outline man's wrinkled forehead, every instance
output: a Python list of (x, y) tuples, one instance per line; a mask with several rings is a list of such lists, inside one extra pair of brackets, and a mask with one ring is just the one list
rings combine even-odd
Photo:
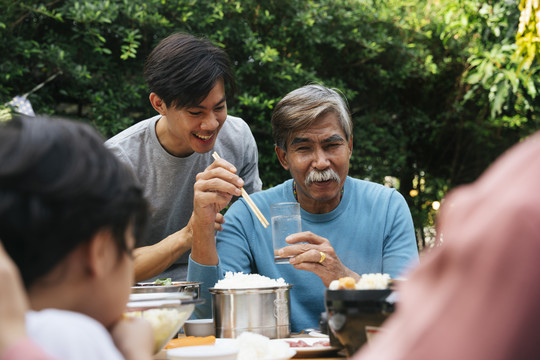
[[(292, 139), (289, 144), (291, 146), (298, 144), (305, 143), (314, 143), (314, 139), (307, 137), (302, 136), (302, 134), (298, 134), (294, 136), (293, 135)], [(320, 143), (322, 144), (336, 142), (346, 142), (345, 138), (340, 134), (334, 134), (330, 136), (321, 140)]]

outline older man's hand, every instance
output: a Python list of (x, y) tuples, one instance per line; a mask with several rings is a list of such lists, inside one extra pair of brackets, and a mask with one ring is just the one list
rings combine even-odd
[(294, 256), (290, 259), (290, 263), (297, 269), (311, 271), (320, 277), (326, 287), (328, 287), (331, 281), (342, 277), (349, 276), (358, 280), (360, 276), (345, 266), (336, 254), (328, 239), (319, 236), (309, 231), (289, 235), (286, 239), (288, 243), (292, 244), (279, 250), (279, 255), (285, 257)]

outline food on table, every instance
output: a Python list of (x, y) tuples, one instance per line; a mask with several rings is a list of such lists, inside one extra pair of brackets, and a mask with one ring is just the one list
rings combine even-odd
[(278, 342), (272, 341), (267, 337), (259, 334), (248, 332), (243, 332), (236, 340), (239, 350), (237, 360), (256, 360), (289, 358), (291, 353), (289, 346), (286, 342)]
[(315, 342), (311, 344), (306, 343), (305, 341), (300, 339), (296, 341), (292, 340), (286, 340), (290, 347), (294, 348), (313, 347), (327, 347), (331, 346), (329, 341), (327, 340), (320, 340)]
[(359, 290), (366, 290), (385, 289), (389, 288), (390, 283), (391, 279), (388, 274), (374, 273), (368, 274), (362, 274), (362, 275), (358, 282), (355, 283), (354, 279), (349, 277), (341, 278), (337, 280), (334, 280), (330, 283), (329, 288), (331, 290), (354, 289)]
[(171, 339), (165, 347), (165, 349), (170, 349), (180, 347), (190, 346), (211, 345), (215, 344), (216, 339), (215, 336), (198, 337), (194, 336), (188, 336), (184, 337)]
[(355, 289), (356, 285), (356, 281), (354, 278), (350, 277), (343, 277), (345, 278), (341, 278), (338, 280), (340, 289)]
[(245, 274), (241, 272), (234, 273), (232, 272), (226, 272), (224, 279), (219, 280), (214, 286), (214, 288), (219, 289), (237, 289), (260, 288), (276, 287), (287, 286), (283, 278), (275, 279), (271, 279), (265, 276), (257, 274)]
[(159, 351), (164, 344), (171, 336), (171, 335), (188, 316), (192, 312), (180, 311), (174, 308), (157, 308), (155, 309), (150, 309), (142, 311), (134, 311), (126, 313), (126, 316), (136, 316), (144, 318), (151, 324), (154, 335), (154, 350), (155, 352)]
[(179, 282), (173, 282), (171, 278), (165, 278), (161, 279), (158, 279), (153, 282), (143, 283), (135, 283), (135, 286), (162, 286), (179, 285), (183, 283)]
[(154, 284), (159, 285), (172, 285), (172, 279), (170, 278), (165, 278), (161, 279), (156, 279), (154, 282)]

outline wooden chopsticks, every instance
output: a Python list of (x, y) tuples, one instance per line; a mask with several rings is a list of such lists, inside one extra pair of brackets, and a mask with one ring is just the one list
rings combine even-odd
[[(269, 225), (268, 221), (266, 219), (259, 209), (257, 207), (243, 187), (241, 188), (242, 196), (249, 206), (258, 219), (264, 227), (265, 229)], [(218, 159), (221, 157), (216, 153), (218, 152), (214, 152), (212, 155), (214, 159)]]

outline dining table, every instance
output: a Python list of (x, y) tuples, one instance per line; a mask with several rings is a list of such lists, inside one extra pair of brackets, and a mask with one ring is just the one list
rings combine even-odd
[[(312, 356), (307, 356), (304, 354), (299, 354), (291, 359), (314, 360), (342, 360), (347, 358), (344, 350), (343, 349), (336, 352), (327, 353), (319, 354), (315, 354)], [(302, 338), (308, 337), (308, 335), (300, 333), (301, 334), (292, 334), (288, 339), (292, 340)], [(154, 357), (155, 360), (167, 359), (166, 354), (162, 353), (158, 356)], [(179, 334), (178, 337), (184, 337), (184, 334)]]

